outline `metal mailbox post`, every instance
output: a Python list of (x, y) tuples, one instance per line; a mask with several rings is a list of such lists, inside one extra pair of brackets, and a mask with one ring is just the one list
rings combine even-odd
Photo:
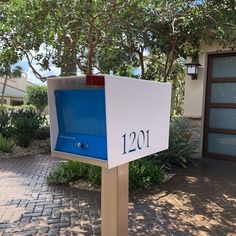
[(102, 236), (123, 236), (128, 235), (128, 163), (132, 161), (168, 148), (171, 95), (171, 85), (166, 83), (160, 83), (108, 75), (101, 76), (86, 76), (49, 78), (47, 82), (48, 86), (49, 109), (50, 115), (51, 147), (52, 156), (66, 159), (75, 160), (85, 163), (96, 165), (102, 167), (101, 211), (102, 221)]

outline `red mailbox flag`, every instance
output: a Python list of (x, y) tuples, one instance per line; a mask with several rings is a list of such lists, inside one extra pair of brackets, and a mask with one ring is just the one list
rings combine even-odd
[(87, 75), (86, 78), (86, 85), (90, 85), (101, 86), (105, 86), (104, 77), (105, 76), (97, 75)]

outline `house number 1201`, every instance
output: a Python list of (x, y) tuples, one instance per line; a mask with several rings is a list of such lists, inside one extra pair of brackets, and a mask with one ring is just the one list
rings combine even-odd
[(123, 138), (123, 155), (128, 153), (133, 152), (137, 150), (140, 150), (144, 148), (148, 148), (149, 146), (149, 130), (143, 131), (145, 130), (140, 130), (138, 133), (134, 132), (132, 132), (128, 134), (127, 133), (122, 136)]

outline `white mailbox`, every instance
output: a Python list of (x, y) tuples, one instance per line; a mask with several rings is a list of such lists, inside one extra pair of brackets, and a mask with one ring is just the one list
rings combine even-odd
[(89, 76), (48, 78), (48, 91), (50, 118), (52, 156), (76, 160), (105, 167), (112, 168), (160, 151), (164, 150), (168, 148), (171, 95), (171, 85), (167, 83), (163, 83), (109, 75), (104, 75), (100, 76)]

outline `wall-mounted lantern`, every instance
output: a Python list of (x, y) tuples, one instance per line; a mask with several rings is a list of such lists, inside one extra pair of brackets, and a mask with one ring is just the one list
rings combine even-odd
[(201, 66), (201, 64), (199, 64), (198, 60), (198, 56), (194, 56), (196, 57), (192, 57), (192, 61), (191, 63), (187, 63), (185, 64), (187, 67), (187, 74), (192, 77), (193, 80), (196, 80), (197, 78), (197, 77), (199, 70), (199, 66)]

